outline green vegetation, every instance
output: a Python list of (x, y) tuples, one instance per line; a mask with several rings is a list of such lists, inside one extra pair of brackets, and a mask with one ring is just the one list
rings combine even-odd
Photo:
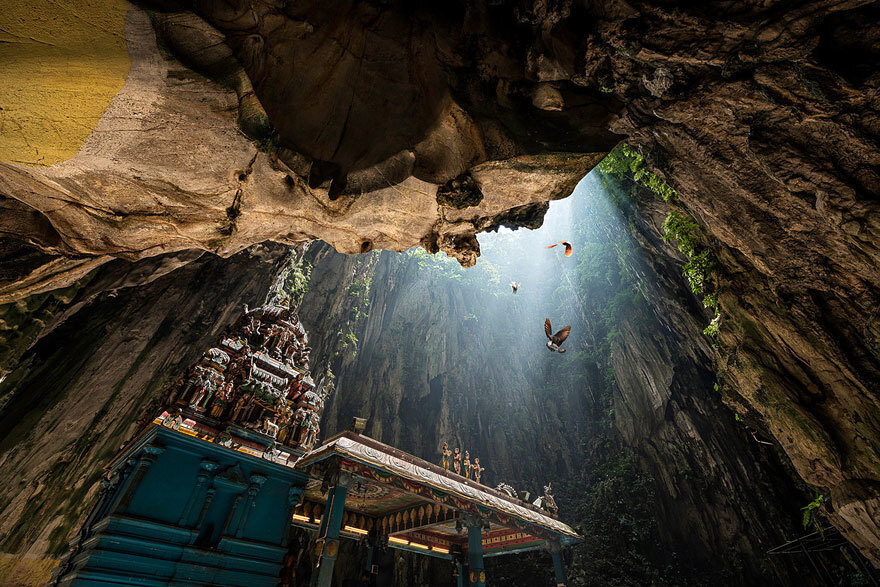
[(428, 272), (435, 280), (456, 282), (461, 284), (474, 285), (489, 285), (487, 293), (496, 297), (502, 292), (497, 288), (501, 283), (499, 268), (484, 257), (480, 257), (474, 267), (466, 269), (461, 266), (458, 261), (441, 252), (431, 254), (419, 247), (411, 249), (406, 253), (410, 258), (415, 260), (420, 271)]
[(281, 269), (268, 295), (270, 301), (284, 305), (288, 304), (292, 307), (298, 307), (308, 290), (311, 277), (312, 265), (306, 258), (305, 254), (308, 249), (307, 244), (300, 253), (295, 249), (291, 249), (285, 265)]
[[(637, 199), (637, 187), (644, 188), (655, 199), (664, 201), (672, 207), (662, 226), (663, 240), (668, 243), (676, 242), (679, 249), (688, 259), (682, 272), (693, 294), (701, 298), (705, 307), (714, 309), (713, 318), (704, 330), (704, 334), (714, 337), (718, 334), (721, 318), (713, 276), (717, 268), (717, 261), (708, 243), (708, 239), (698, 224), (681, 205), (675, 190), (648, 169), (643, 156), (630, 146), (622, 144), (609, 154), (598, 166), (604, 176), (603, 182), (615, 203), (625, 215), (631, 214), (631, 200)], [(624, 187), (628, 182), (632, 185), (629, 191)]]
[(312, 266), (308, 260), (302, 259), (293, 267), (290, 275), (289, 288), (291, 303), (294, 306), (298, 306), (307, 292), (311, 276)]
[(630, 178), (638, 184), (646, 188), (658, 199), (668, 202), (677, 202), (678, 198), (676, 192), (655, 174), (648, 169), (643, 156), (630, 146), (622, 143), (604, 158), (599, 165), (599, 169), (602, 173), (613, 176), (620, 180), (626, 178)]
[(678, 210), (672, 210), (664, 221), (662, 228), (664, 242), (676, 241), (680, 251), (687, 256), (688, 260), (683, 269), (683, 273), (693, 294), (697, 296), (703, 296), (703, 302), (706, 307), (717, 308), (717, 294), (710, 292), (712, 288), (712, 273), (717, 265), (714, 256), (709, 248), (703, 245), (704, 239), (696, 222), (690, 217)]
[(802, 525), (804, 529), (808, 528), (812, 524), (817, 530), (822, 531), (821, 524), (818, 515), (819, 515), (819, 511), (823, 506), (825, 502), (824, 495), (819, 494), (809, 503), (800, 509), (803, 511)]
[(374, 251), (368, 254), (361, 255), (357, 258), (346, 293), (348, 308), (348, 313), (342, 329), (337, 333), (340, 337), (335, 355), (345, 354), (352, 361), (357, 355), (360, 342), (356, 333), (360, 327), (368, 317), (368, 311), (370, 304), (370, 294), (373, 283), (372, 278), (379, 255), (379, 251)]

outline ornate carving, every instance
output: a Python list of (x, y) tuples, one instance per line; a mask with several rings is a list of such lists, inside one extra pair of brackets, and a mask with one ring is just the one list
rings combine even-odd
[(509, 500), (485, 490), (481, 490), (451, 476), (422, 467), (346, 437), (339, 437), (326, 446), (361, 462), (375, 464), (404, 478), (418, 482), (450, 494), (456, 494), (478, 502), (505, 515), (512, 515), (524, 521), (537, 523), (569, 536), (577, 536), (569, 526), (542, 513), (519, 503)]
[(519, 497), (516, 491), (510, 484), (504, 482), (500, 482), (495, 488), (497, 491), (501, 491), (511, 497), (518, 499)]
[(544, 494), (533, 502), (533, 505), (540, 507), (555, 516), (558, 514), (558, 509), (551, 491), (551, 487), (552, 483), (548, 483), (548, 485), (544, 487)]
[(165, 417), (164, 425), (177, 430), (186, 419), (198, 422), (207, 419), (206, 426), (223, 429), (222, 423), (229, 423), (220, 444), (231, 445), (236, 425), (264, 435), (272, 455), (281, 451), (273, 443), (309, 451), (315, 444), (320, 431), (320, 416), (332, 385), (316, 387), (309, 373), (309, 346), (306, 332), (293, 310), (281, 304), (279, 294), (273, 297), (274, 302), (252, 309), (246, 306), (243, 315), (220, 336), (216, 344), (207, 350), (197, 364), (170, 386), (165, 394), (166, 410), (171, 414)]
[(484, 467), (480, 466), (480, 458), (476, 457), (472, 466), (472, 468), (474, 479), (477, 483), (481, 483), (481, 477), (483, 470), (484, 472)]

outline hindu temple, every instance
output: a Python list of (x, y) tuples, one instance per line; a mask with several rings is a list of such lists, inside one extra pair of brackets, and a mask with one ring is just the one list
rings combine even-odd
[(545, 548), (551, 553), (557, 585), (566, 584), (561, 549), (582, 540), (573, 529), (559, 520), (549, 485), (535, 505), (519, 500), (511, 487), (488, 488), (479, 482), (483, 467), (466, 459), (463, 468), (457, 447), (453, 468), (446, 446), (441, 467), (362, 435), (364, 421), (356, 418), (352, 429), (333, 436), (317, 447), (319, 424), (332, 384), (323, 379), (317, 386), (310, 373), (308, 335), (290, 305), (276, 295), (270, 303), (251, 309), (245, 306), (241, 317), (221, 334), (216, 343), (152, 405), (137, 433), (106, 466), (99, 498), (53, 575), (54, 585), (171, 584), (254, 585), (296, 585), (293, 544), (291, 534), (299, 528), (310, 534), (316, 562), (308, 581), (314, 587), (334, 586), (334, 567), (342, 539), (364, 542), (367, 555), (360, 565), (368, 578), (380, 572), (373, 560), (374, 550), (394, 548), (450, 561), (450, 584), (481, 586), (488, 584), (483, 558)]

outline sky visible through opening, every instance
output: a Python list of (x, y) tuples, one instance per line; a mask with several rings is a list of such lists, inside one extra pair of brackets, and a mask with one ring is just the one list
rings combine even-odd
[[(543, 333), (544, 317), (550, 317), (554, 332), (568, 324), (572, 324), (572, 332), (565, 344), (567, 359), (571, 359), (576, 351), (589, 351), (596, 343), (595, 332), (587, 332), (591, 322), (600, 319), (602, 309), (584, 299), (588, 292), (604, 288), (610, 292), (619, 289), (619, 240), (626, 226), (623, 216), (611, 200), (596, 172), (586, 176), (569, 197), (551, 202), (541, 227), (534, 230), (500, 228), (498, 232), (480, 233), (481, 256), (474, 268), (463, 269), (442, 253), (432, 256), (413, 250), (409, 254), (426, 259), (421, 268), (420, 276), (428, 277), (426, 272), (441, 272), (452, 289), (458, 286), (465, 297), (468, 313), (457, 318), (476, 320), (488, 331), (506, 361), (526, 361), (537, 367), (551, 359), (564, 359), (545, 348), (546, 339)], [(573, 256), (565, 257), (562, 245), (548, 250), (546, 246), (565, 239), (574, 245)], [(510, 286), (511, 280), (520, 283), (519, 291), (515, 296)], [(502, 337), (492, 336), (490, 332), (502, 332)], [(535, 361), (535, 354), (543, 360)]]

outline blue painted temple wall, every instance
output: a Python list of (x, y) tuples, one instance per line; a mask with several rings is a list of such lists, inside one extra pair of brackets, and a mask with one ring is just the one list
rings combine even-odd
[[(289, 468), (155, 426), (114, 461), (111, 471), (119, 474), (118, 481), (103, 492), (90, 518), (72, 544), (72, 550), (59, 566), (55, 581), (61, 585), (164, 584), (170, 581), (240, 585), (277, 585), (286, 548), (290, 512), (307, 480), (307, 476)], [(159, 452), (152, 463), (147, 453)], [(209, 494), (213, 494), (206, 509)]]

